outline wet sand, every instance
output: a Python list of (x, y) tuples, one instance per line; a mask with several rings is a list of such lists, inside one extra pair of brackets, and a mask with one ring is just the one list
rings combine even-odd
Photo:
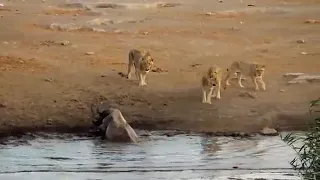
[[(67, 5), (65, 1), (20, 1), (0, 1), (4, 6), (0, 8), (0, 40), (0, 67), (1, 71), (0, 82), (0, 101), (1, 105), (0, 134), (3, 136), (37, 130), (66, 132), (77, 131), (86, 131), (91, 124), (89, 106), (97, 99), (104, 100), (118, 107), (133, 127), (143, 129), (174, 129), (194, 131), (217, 132), (239, 131), (248, 133), (255, 132), (266, 126), (282, 130), (304, 130), (309, 119), (308, 110), (308, 102), (319, 97), (320, 84), (316, 82), (312, 83), (288, 85), (283, 75), (288, 72), (320, 73), (319, 49), (320, 15), (320, 2), (313, 0), (298, 0), (226, 1), (222, 2), (205, 0), (200, 2), (191, 0), (181, 1), (174, 7), (162, 7), (154, 1), (139, 2), (116, 1), (118, 5), (95, 4), (97, 1), (78, 1), (84, 3)], [(222, 92), (222, 100), (214, 100), (211, 105), (201, 103), (200, 77), (207, 67), (214, 64), (226, 68), (234, 60), (254, 61), (265, 64), (267, 68), (265, 79), (267, 87), (266, 92), (256, 92), (256, 98), (242, 97), (242, 93), (253, 92), (253, 83), (248, 79), (243, 82), (245, 88), (241, 89), (233, 80), (231, 87)], [(156, 67), (163, 71), (152, 72), (147, 76), (147, 87), (139, 87), (136, 79), (128, 80), (118, 74), (126, 73), (128, 51), (133, 48), (149, 50), (154, 57)], [(67, 32), (63, 30), (66, 23), (74, 23), (73, 30)], [(309, 19), (318, 20), (313, 23), (304, 23)], [(86, 55), (87, 52), (94, 52), (94, 55)], [(302, 39), (306, 43), (297, 43)], [(76, 29), (81, 26), (85, 28)]]

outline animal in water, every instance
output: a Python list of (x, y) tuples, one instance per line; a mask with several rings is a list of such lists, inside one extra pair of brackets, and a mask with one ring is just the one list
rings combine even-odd
[(222, 81), (224, 76), (224, 72), (222, 68), (219, 67), (214, 65), (215, 66), (209, 67), (209, 68), (206, 73), (202, 76), (201, 82), (202, 94), (202, 103), (206, 103), (211, 104), (211, 97), (215, 97), (217, 99), (221, 99), (221, 93), (220, 95)]
[(150, 70), (153, 68), (154, 64), (154, 60), (149, 51), (144, 51), (142, 52), (138, 50), (134, 49), (133, 49), (129, 51), (129, 56), (128, 69), (127, 78), (130, 79), (131, 77), (131, 70), (133, 65), (135, 68), (135, 72), (136, 76), (139, 80), (139, 86), (142, 86), (147, 85), (146, 81), (146, 77)]
[(264, 80), (263, 82), (263, 77), (265, 72), (266, 66), (262, 64), (245, 62), (240, 61), (236, 61), (231, 64), (229, 69), (228, 70), (225, 81), (226, 82), (226, 86), (229, 86), (230, 85), (229, 80), (231, 79), (231, 75), (236, 73), (237, 74), (238, 82), (239, 86), (243, 88), (244, 87), (241, 82), (242, 81), (242, 77), (243, 75), (247, 76), (251, 78), (255, 86), (255, 90), (258, 91), (259, 91), (258, 81), (261, 85), (263, 90), (266, 90), (266, 86)]
[(98, 127), (99, 135), (104, 139), (106, 138), (111, 141), (120, 142), (132, 142), (136, 143), (138, 139), (138, 137), (136, 133), (133, 129), (127, 122), (123, 116), (120, 110), (116, 108), (102, 104), (101, 106), (101, 104), (96, 107), (92, 103), (91, 108), (92, 116), (93, 118), (92, 123), (96, 126)]

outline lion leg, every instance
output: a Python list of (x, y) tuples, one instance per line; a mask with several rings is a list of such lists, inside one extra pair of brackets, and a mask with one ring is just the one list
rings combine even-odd
[(245, 88), (244, 87), (242, 84), (242, 73), (240, 72), (238, 76), (238, 83), (241, 88)]
[(217, 95), (216, 89), (215, 87), (212, 93), (212, 96), (210, 97), (216, 97)]
[(130, 79), (131, 77), (131, 71), (133, 64), (133, 62), (129, 60), (128, 66), (127, 79)]
[(261, 77), (259, 80), (260, 84), (261, 82), (262, 88), (265, 92), (266, 89), (266, 87), (265, 83)]
[(215, 88), (216, 94), (215, 92), (216, 95), (216, 99), (221, 99), (220, 91), (221, 83), (219, 83), (219, 85)]
[(143, 85), (147, 85), (146, 80), (146, 73), (142, 75), (142, 81), (143, 79), (142, 83), (143, 81)]
[(211, 98), (213, 90), (213, 88), (210, 88), (210, 89), (207, 95), (206, 99), (208, 104), (211, 104)]
[(136, 78), (139, 79), (139, 76), (140, 72), (138, 68), (136, 68), (135, 71)]
[(230, 85), (229, 81), (231, 77), (230, 74), (230, 72), (228, 72), (225, 79), (225, 86), (229, 86)]
[(259, 91), (258, 82), (257, 84), (257, 79), (254, 77), (252, 77), (252, 80), (255, 86), (255, 91)]
[(206, 97), (206, 90), (204, 89), (202, 89), (203, 96), (202, 97), (202, 103), (206, 103), (207, 102)]
[(144, 85), (143, 81), (143, 77), (142, 73), (137, 74), (140, 76), (138, 76), (139, 82), (139, 86), (143, 86)]

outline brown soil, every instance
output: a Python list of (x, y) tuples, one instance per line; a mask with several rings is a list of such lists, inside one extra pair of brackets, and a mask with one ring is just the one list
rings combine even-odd
[[(82, 131), (91, 125), (89, 105), (97, 99), (106, 100), (118, 107), (133, 127), (145, 129), (175, 129), (195, 131), (229, 131), (256, 132), (267, 125), (281, 130), (303, 130), (310, 118), (307, 113), (309, 101), (319, 97), (320, 83), (288, 85), (283, 73), (291, 72), (320, 73), (320, 35), (320, 26), (316, 23), (303, 23), (309, 19), (320, 20), (320, 13), (315, 11), (291, 12), (287, 16), (280, 13), (268, 13), (256, 12), (247, 14), (243, 11), (229, 14), (224, 12), (207, 16), (202, 9), (209, 6), (200, 4), (186, 10), (181, 6), (151, 10), (141, 10), (138, 15), (148, 18), (143, 23), (129, 23), (129, 30), (122, 33), (111, 32), (103, 33), (82, 31), (64, 32), (41, 28), (54, 22), (84, 22), (100, 16), (78, 9), (64, 9), (53, 2), (38, 3), (39, 1), (9, 1), (0, 10), (1, 15), (0, 32), (0, 71), (0, 114), (0, 135), (8, 135), (28, 131), (44, 130), (63, 131)], [(266, 92), (256, 92), (256, 97), (243, 96), (243, 92), (253, 92), (253, 86), (250, 80), (243, 81), (246, 88), (242, 89), (233, 81), (231, 87), (222, 92), (222, 100), (214, 100), (212, 105), (202, 104), (199, 78), (208, 66), (214, 64), (227, 68), (233, 60), (255, 61), (266, 64), (267, 70), (265, 77), (267, 88)], [(126, 72), (127, 55), (131, 48), (148, 49), (155, 58), (156, 69), (147, 76), (147, 87), (139, 87), (136, 79), (128, 80), (123, 77)], [(260, 7), (275, 6), (294, 8), (305, 6), (320, 7), (320, 1), (304, 0), (287, 1), (261, 0), (256, 6)], [(214, 6), (234, 7), (247, 6), (230, 2), (219, 3), (211, 1), (202, 1)], [(121, 11), (123, 16), (136, 16), (138, 10)], [(55, 42), (70, 41), (70, 45), (62, 45)], [(304, 39), (307, 43), (297, 44), (298, 39)], [(127, 27), (114, 25), (118, 29)], [(116, 10), (106, 10), (116, 14)], [(86, 56), (85, 52), (95, 52)], [(308, 52), (305, 56), (300, 52)]]

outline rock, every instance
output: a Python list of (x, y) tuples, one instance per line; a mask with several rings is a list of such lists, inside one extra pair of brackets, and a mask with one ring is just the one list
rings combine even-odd
[(46, 122), (47, 125), (52, 125), (53, 120), (50, 118), (48, 118)]
[(142, 32), (142, 35), (149, 35), (149, 32), (145, 31), (146, 32)]
[(320, 75), (302, 75), (300, 76), (299, 76), (292, 80), (287, 83), (292, 84), (299, 83), (304, 82), (302, 83), (309, 82), (320, 82)]
[(94, 52), (88, 52), (84, 53), (87, 55), (94, 55)]
[(56, 23), (52, 23), (49, 27), (49, 29), (55, 30), (66, 31), (73, 31), (78, 30), (82, 28), (82, 26), (77, 25), (73, 23), (62, 24)]
[(8, 45), (6, 44), (10, 44), (6, 41), (4, 41), (3, 44)]
[(123, 9), (127, 7), (127, 6), (119, 4), (107, 3), (103, 3), (96, 5), (96, 8), (103, 8), (118, 9)]
[(240, 178), (228, 177), (228, 179), (233, 180), (244, 180)]
[(302, 44), (306, 42), (302, 39), (300, 39), (295, 42)]
[(284, 89), (280, 89), (280, 92), (285, 92), (285, 90)]
[(100, 18), (95, 18), (95, 19), (85, 22), (90, 25), (107, 25), (116, 23), (114, 21), (110, 19)]
[(302, 55), (307, 55), (309, 53), (305, 52), (301, 52)]
[(54, 80), (50, 78), (45, 78), (47, 79), (43, 79), (47, 82), (52, 82)]
[(262, 135), (269, 136), (277, 136), (279, 134), (275, 129), (267, 127), (266, 127), (264, 128), (260, 131), (261, 136)]
[(246, 6), (253, 7), (256, 5), (254, 4), (249, 4)]
[(121, 34), (125, 31), (121, 30), (115, 30), (112, 32), (118, 33), (116, 34)]
[(235, 169), (238, 169), (238, 166), (234, 166), (231, 168)]
[(99, 28), (93, 28), (90, 30), (94, 32), (105, 33), (106, 31), (106, 30)]
[(175, 7), (181, 5), (180, 3), (161, 3), (157, 4), (158, 9), (159, 8), (170, 7)]
[(290, 78), (295, 78), (302, 75), (305, 75), (305, 73), (287, 73), (282, 76)]
[(210, 12), (206, 12), (205, 15), (212, 16), (210, 15), (214, 15), (214, 13)]
[(304, 84), (309, 82), (305, 80), (297, 80), (296, 79), (289, 81), (288, 84)]
[(257, 97), (258, 96), (254, 93), (250, 92), (242, 92), (238, 95), (241, 97), (249, 97), (253, 99), (256, 99)]
[(71, 44), (71, 42), (69, 41), (61, 41), (60, 44), (65, 46)]
[(4, 108), (7, 107), (7, 103), (0, 103), (0, 108)]
[(141, 134), (140, 135), (140, 136), (144, 137), (148, 137), (153, 135), (149, 132), (145, 132)]
[(222, 3), (223, 3), (223, 0), (220, 0), (217, 2)]
[(310, 24), (320, 23), (318, 20), (309, 19), (305, 21), (305, 23)]
[(234, 27), (232, 27), (231, 30), (234, 31), (240, 31), (240, 28)]
[(192, 64), (191, 67), (196, 67), (202, 65), (197, 63), (196, 64)]
[(161, 73), (162, 72), (168, 72), (168, 70), (162, 69), (158, 67), (155, 67), (157, 68), (150, 70), (153, 72)]

